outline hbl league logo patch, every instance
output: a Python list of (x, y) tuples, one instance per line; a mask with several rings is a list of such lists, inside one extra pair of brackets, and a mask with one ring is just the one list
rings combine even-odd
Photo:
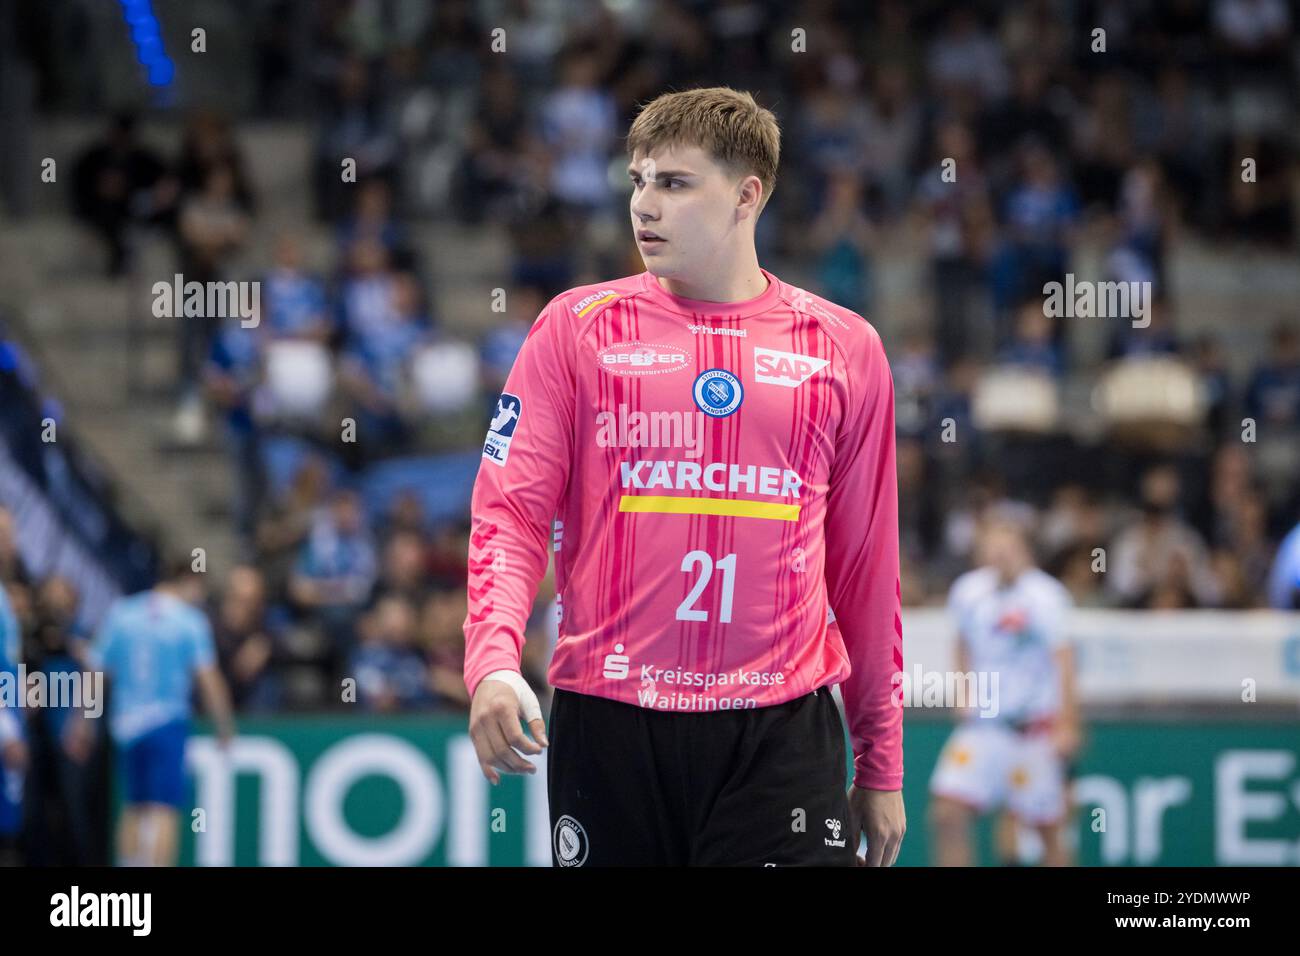
[(484, 445), (482, 457), (500, 466), (505, 465), (514, 432), (522, 414), (522, 401), (519, 396), (503, 392), (497, 404)]

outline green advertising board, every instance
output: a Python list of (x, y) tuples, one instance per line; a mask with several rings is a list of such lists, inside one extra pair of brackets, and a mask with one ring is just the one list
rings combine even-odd
[[(221, 752), (202, 724), (187, 746), (187, 767), (194, 808), (183, 829), (183, 865), (550, 865), (550, 842), (544, 776), (508, 776), (495, 788), (481, 776), (463, 717), (320, 717), (246, 719), (232, 748)], [(1300, 725), (1283, 723), (1127, 721), (1093, 722), (1075, 776), (1077, 855), (1082, 865), (1300, 865)], [(907, 834), (898, 864), (923, 865), (929, 861), (926, 826), (927, 783), (951, 725), (940, 720), (909, 720), (905, 730)], [(976, 831), (981, 861), (991, 862), (991, 828), (986, 821)]]

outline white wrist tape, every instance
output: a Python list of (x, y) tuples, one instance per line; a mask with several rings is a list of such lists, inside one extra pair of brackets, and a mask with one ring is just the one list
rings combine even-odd
[(518, 699), (521, 713), (525, 723), (542, 717), (541, 707), (536, 695), (519, 672), (503, 669), (488, 674), (483, 680), (496, 680), (506, 684), (514, 690)]

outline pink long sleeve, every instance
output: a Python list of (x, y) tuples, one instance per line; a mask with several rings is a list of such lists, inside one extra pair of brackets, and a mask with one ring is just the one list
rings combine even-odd
[(899, 565), (898, 502), (894, 420), (894, 390), (892, 376), (879, 338), (873, 335), (862, 343), (860, 386), (854, 390), (854, 414), (840, 444), (832, 473), (826, 524), (826, 575), (830, 602), (853, 669), (841, 688), (855, 757), (855, 785), (884, 791), (902, 788), (902, 710), (896, 703), (894, 675), (903, 671)]
[(499, 669), (519, 670), (525, 628), (540, 582), (547, 569), (552, 522), (568, 477), (573, 454), (574, 414), (574, 372), (572, 331), (563, 307), (554, 299), (536, 319), (509, 375), (493, 421), (499, 425), (489, 431), (472, 497), (464, 679), (471, 696), (484, 676)]

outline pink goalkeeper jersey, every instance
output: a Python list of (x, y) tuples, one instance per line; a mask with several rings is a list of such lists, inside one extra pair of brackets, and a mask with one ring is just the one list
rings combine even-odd
[(471, 696), (484, 676), (498, 669), (519, 670), (524, 630), (552, 548), (561, 620), (548, 680), (556, 687), (664, 711), (699, 712), (775, 705), (841, 683), (859, 787), (902, 788), (902, 709), (894, 705), (894, 675), (902, 670), (893, 381), (879, 335), (864, 318), (763, 272), (769, 288), (749, 302), (711, 303), (672, 296), (649, 272), (568, 291), (553, 299), (536, 320), (511, 371), (488, 432), (472, 498), (465, 678)]

